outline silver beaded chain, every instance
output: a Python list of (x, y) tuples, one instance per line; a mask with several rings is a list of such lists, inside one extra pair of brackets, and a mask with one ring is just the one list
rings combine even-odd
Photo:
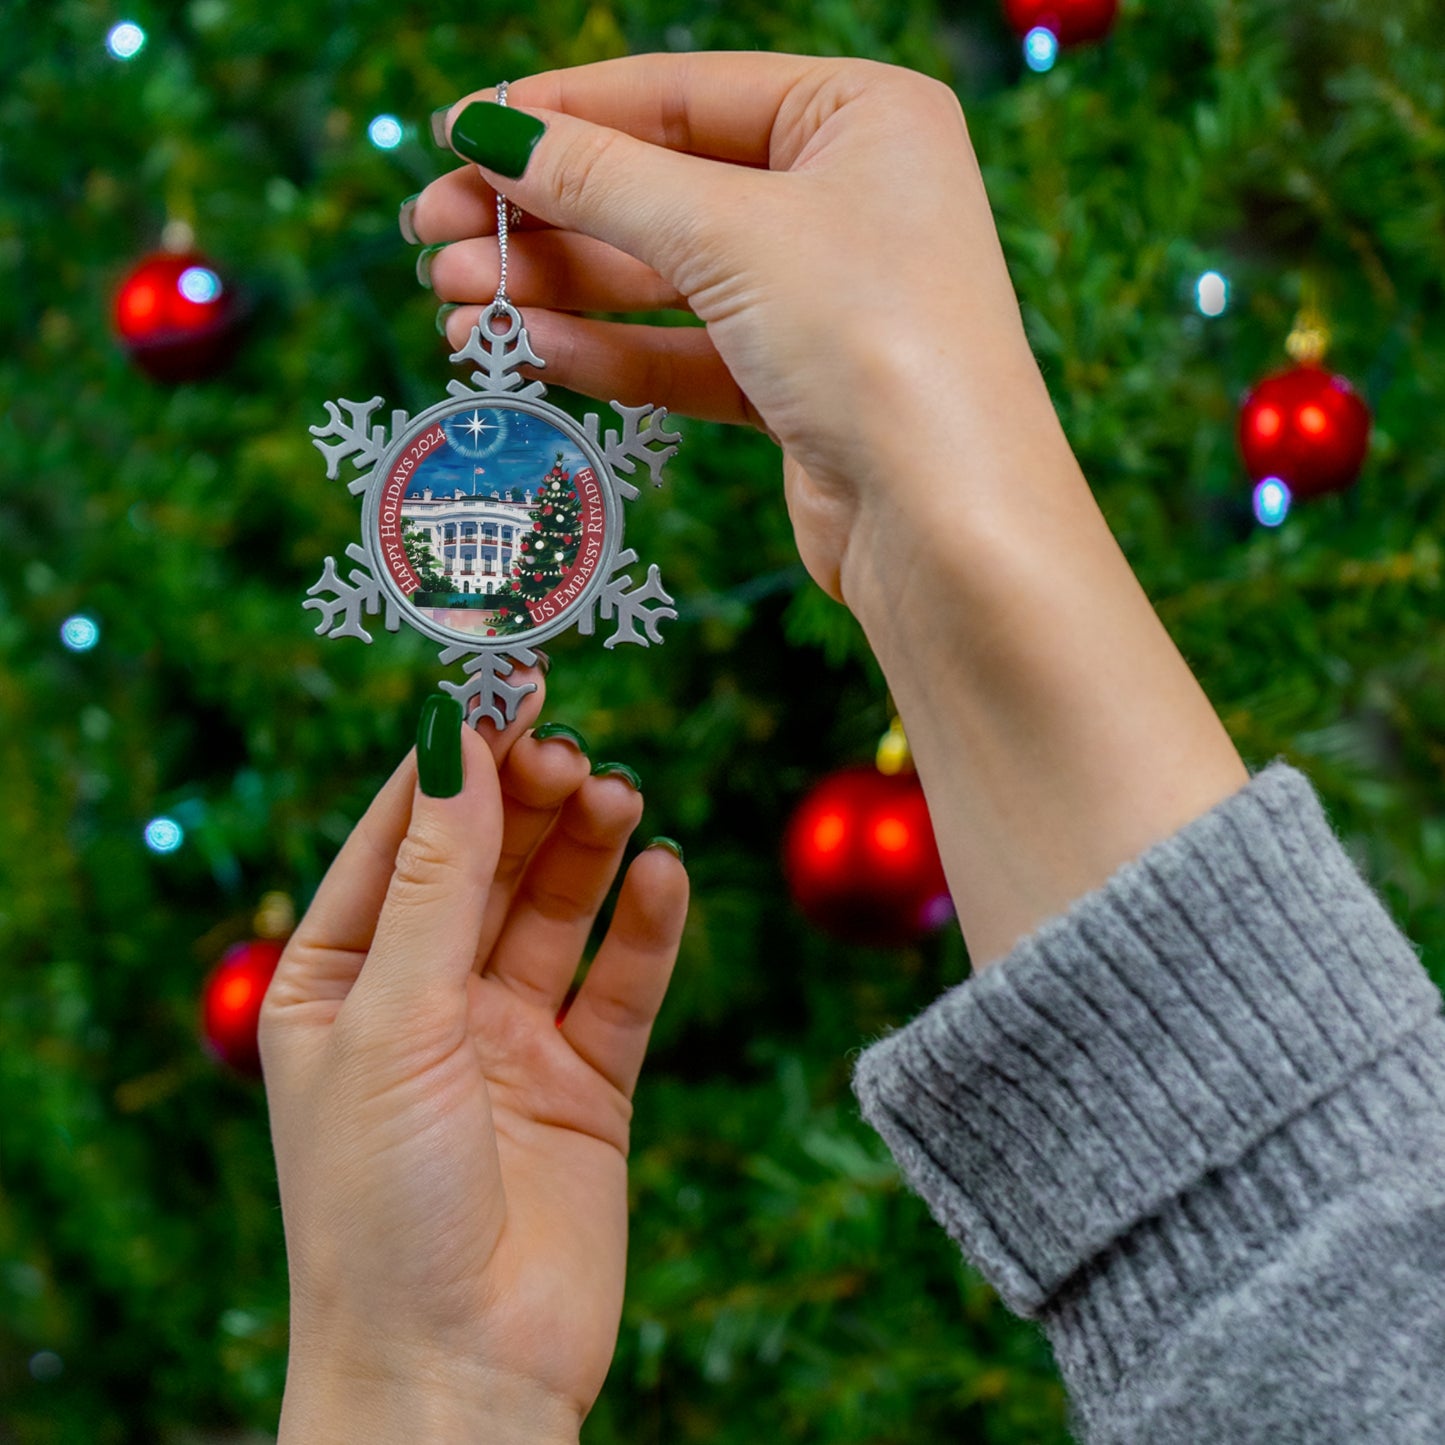
[[(499, 285), (488, 315), (496, 316), (511, 305), (507, 292), (509, 239), (509, 225), (519, 224), (521, 219), (520, 209), (511, 205), (502, 192), (497, 193), (497, 231), (499, 247)], [(497, 104), (505, 107), (508, 103), (508, 82), (502, 80), (497, 87)]]

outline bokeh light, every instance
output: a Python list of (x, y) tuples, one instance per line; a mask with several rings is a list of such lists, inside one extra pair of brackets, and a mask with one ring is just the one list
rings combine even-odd
[(1201, 314), (1210, 317), (1216, 317), (1223, 314), (1228, 305), (1228, 280), (1217, 271), (1208, 271), (1201, 275), (1196, 284), (1196, 303)]
[(403, 128), (398, 118), (389, 114), (382, 114), (373, 118), (368, 127), (368, 136), (372, 144), (379, 149), (386, 150), (396, 149), (403, 139)]
[(1043, 73), (1052, 69), (1057, 59), (1059, 48), (1059, 41), (1054, 32), (1045, 26), (1038, 26), (1030, 31), (1024, 41), (1024, 53), (1027, 65), (1035, 72)]
[(1292, 497), (1288, 486), (1281, 478), (1269, 477), (1261, 481), (1254, 490), (1253, 501), (1255, 515), (1260, 524), (1269, 527), (1279, 526), (1289, 513)]
[(82, 614), (69, 616), (62, 624), (60, 630), (60, 637), (65, 647), (74, 652), (87, 652), (99, 642), (100, 630), (98, 623), (93, 619)]
[(222, 294), (223, 286), (219, 276), (211, 268), (200, 266), (191, 266), (182, 272), (176, 284), (182, 296), (193, 303), (205, 304), (215, 300)]
[(146, 34), (140, 26), (130, 21), (122, 21), (111, 28), (106, 37), (106, 48), (113, 57), (120, 60), (128, 60), (134, 58), (143, 48), (146, 42)]
[(146, 845), (155, 853), (166, 854), (176, 851), (184, 841), (184, 830), (175, 819), (163, 815), (151, 820), (146, 826), (144, 834)]

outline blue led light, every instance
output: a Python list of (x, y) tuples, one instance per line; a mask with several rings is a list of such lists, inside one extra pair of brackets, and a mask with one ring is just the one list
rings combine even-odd
[(120, 60), (128, 60), (134, 58), (144, 47), (147, 37), (140, 26), (130, 21), (122, 21), (111, 28), (106, 37), (106, 47), (113, 57)]
[(194, 303), (203, 304), (216, 300), (222, 294), (223, 286), (218, 275), (208, 267), (192, 266), (183, 271), (177, 281), (178, 290), (186, 299)]
[(1196, 284), (1196, 303), (1199, 311), (1204, 315), (1210, 317), (1217, 317), (1227, 309), (1229, 296), (1229, 287), (1227, 279), (1217, 271), (1208, 271), (1200, 276)]
[(1056, 62), (1059, 50), (1058, 38), (1053, 31), (1043, 25), (1030, 30), (1024, 41), (1024, 53), (1027, 64), (1035, 72), (1042, 73), (1051, 70)]
[(180, 847), (184, 840), (184, 830), (178, 822), (170, 817), (161, 816), (153, 819), (146, 825), (144, 834), (146, 845), (154, 852), (164, 854), (173, 852)]
[(403, 127), (397, 117), (389, 114), (382, 114), (373, 118), (368, 127), (368, 136), (372, 144), (381, 150), (390, 150), (399, 146), (403, 138)]
[(65, 647), (74, 652), (85, 652), (91, 649), (98, 643), (100, 635), (99, 625), (90, 617), (77, 613), (66, 619), (61, 625), (60, 636)]
[(1256, 518), (1264, 526), (1277, 527), (1284, 521), (1290, 509), (1292, 497), (1287, 484), (1279, 478), (1270, 477), (1261, 481), (1254, 490), (1253, 503)]

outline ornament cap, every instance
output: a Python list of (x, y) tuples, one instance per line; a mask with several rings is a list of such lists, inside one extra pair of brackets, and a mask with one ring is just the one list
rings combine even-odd
[(1301, 308), (1285, 344), (1286, 353), (1297, 363), (1302, 365), (1320, 364), (1328, 350), (1332, 338), (1326, 318), (1315, 302), (1307, 301)]
[(888, 777), (914, 771), (911, 749), (900, 719), (896, 714), (892, 719), (888, 730), (879, 741), (875, 756), (875, 763), (878, 771)]

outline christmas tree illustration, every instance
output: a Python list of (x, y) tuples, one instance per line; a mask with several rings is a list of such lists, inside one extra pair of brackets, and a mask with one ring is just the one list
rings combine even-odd
[(580, 543), (581, 513), (580, 501), (569, 472), (563, 467), (563, 453), (557, 452), (553, 466), (536, 490), (523, 535), (514, 554), (511, 579), (497, 595), (498, 632), (521, 632), (535, 625), (526, 604), (537, 602), (555, 590), (574, 565)]

